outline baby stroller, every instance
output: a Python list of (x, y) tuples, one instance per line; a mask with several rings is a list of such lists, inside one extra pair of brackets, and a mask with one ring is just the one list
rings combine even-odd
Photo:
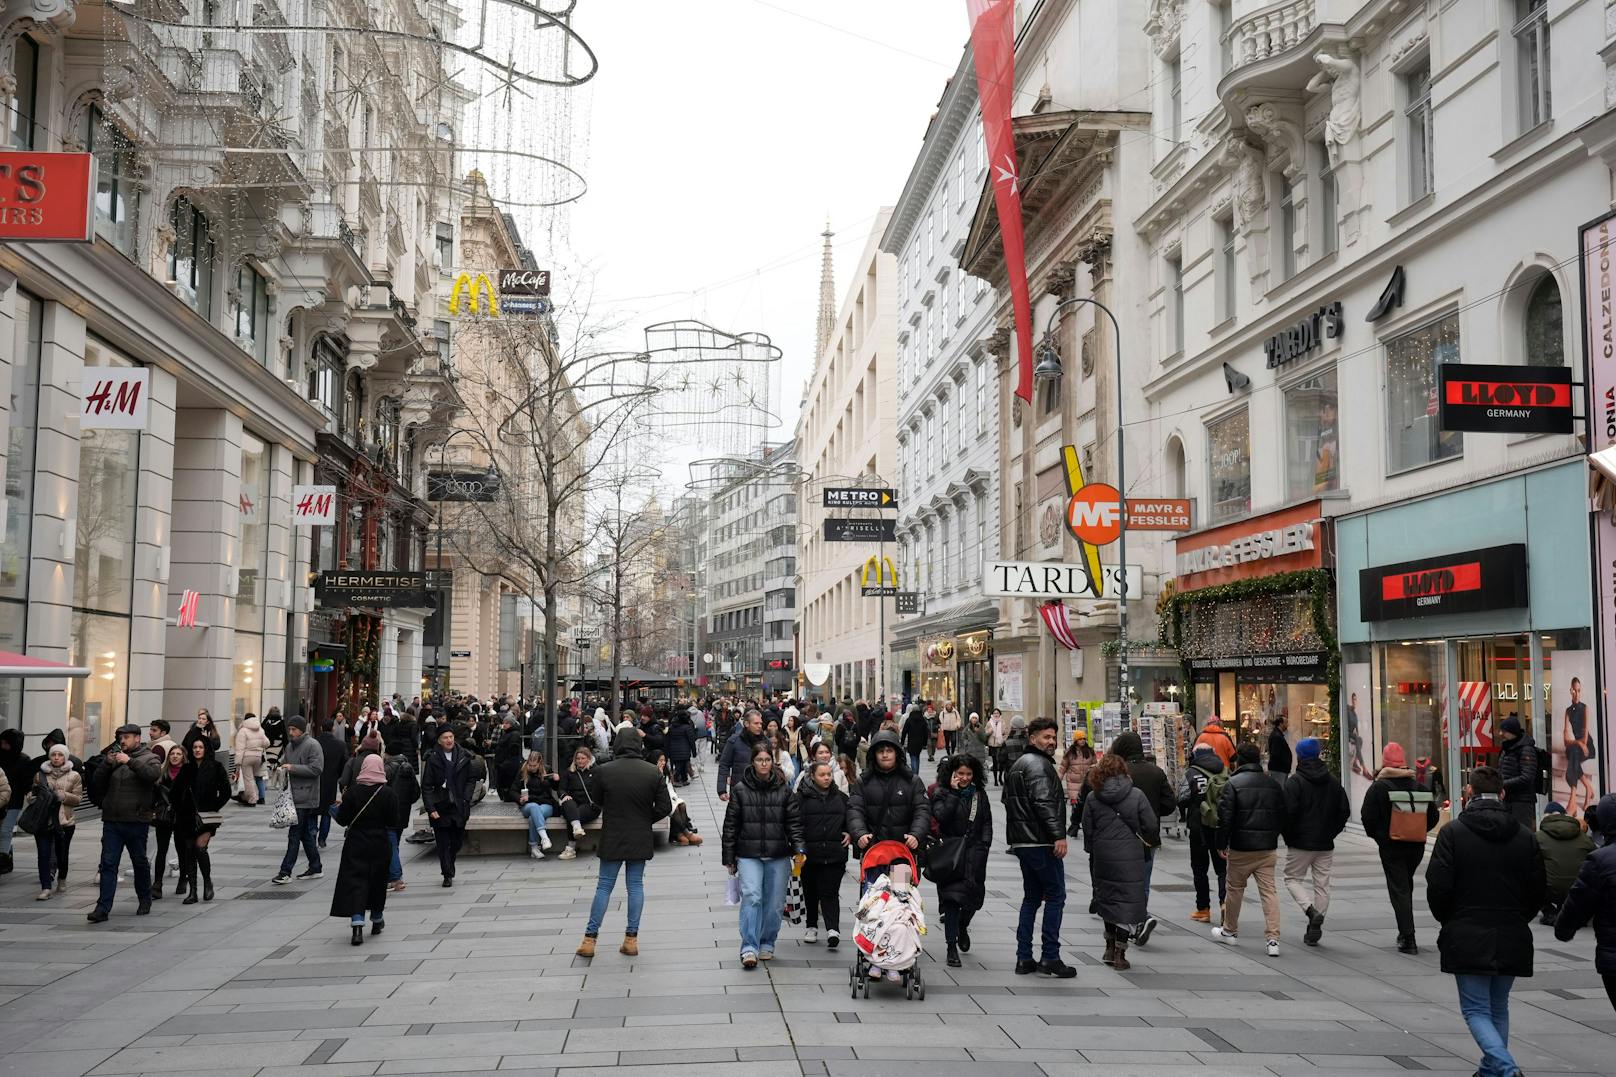
[(918, 961), (923, 953), (921, 939), (926, 931), (917, 860), (904, 842), (883, 841), (872, 844), (860, 861), (861, 875), (873, 869), (882, 869), (857, 906), (854, 943), (855, 963), (850, 972), (851, 997), (869, 997), (871, 983), (883, 972), (899, 974), (907, 999), (925, 999), (925, 985)]

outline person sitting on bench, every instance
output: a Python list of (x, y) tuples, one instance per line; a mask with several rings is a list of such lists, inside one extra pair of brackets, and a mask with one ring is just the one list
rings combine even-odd
[(594, 753), (588, 746), (580, 745), (574, 753), (572, 763), (562, 780), (561, 810), (571, 829), (570, 839), (558, 859), (569, 860), (576, 858), (576, 841), (584, 836), (584, 824), (597, 820), (601, 813), (601, 795), (598, 776), (594, 769)]

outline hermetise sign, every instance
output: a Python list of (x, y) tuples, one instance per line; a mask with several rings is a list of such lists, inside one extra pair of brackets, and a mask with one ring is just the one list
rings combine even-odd
[(1322, 348), (1326, 341), (1340, 337), (1344, 325), (1341, 301), (1334, 301), (1323, 306), (1294, 325), (1271, 336), (1263, 343), (1269, 369), (1274, 369), (1299, 359), (1316, 349)]
[[(984, 570), (983, 593), (986, 597), (1086, 599), (1116, 598), (1122, 573), (1116, 565), (1104, 565), (1101, 570), (1104, 592), (1098, 595), (1091, 585), (1086, 565), (1056, 562), (988, 562)], [(1127, 565), (1125, 578), (1127, 594), (1135, 596), (1142, 595), (1142, 568), (1138, 565)]]
[(1177, 575), (1183, 576), (1230, 567), (1244, 563), (1314, 550), (1312, 523), (1301, 523), (1241, 536), (1228, 544), (1205, 546), (1178, 553), (1176, 561)]

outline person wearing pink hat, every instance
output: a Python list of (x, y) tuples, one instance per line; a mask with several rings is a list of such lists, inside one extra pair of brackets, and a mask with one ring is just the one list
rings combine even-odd
[(1408, 769), (1404, 749), (1397, 742), (1388, 742), (1383, 751), (1381, 768), (1365, 795), (1360, 814), (1365, 833), (1376, 841), (1398, 930), (1397, 949), (1404, 954), (1418, 954), (1413, 915), (1413, 877), (1425, 854), (1427, 833), (1436, 827), (1439, 815), (1438, 807), (1430, 790)]

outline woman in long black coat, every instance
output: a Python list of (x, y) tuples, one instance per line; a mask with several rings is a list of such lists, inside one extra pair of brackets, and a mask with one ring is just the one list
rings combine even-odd
[(203, 735), (189, 742), (186, 761), (173, 781), (171, 794), (174, 817), (174, 840), (190, 851), (184, 859), (188, 893), (182, 904), (192, 904), (198, 901), (197, 874), (200, 869), (203, 886), (201, 901), (211, 901), (214, 896), (208, 845), (222, 824), (221, 810), (231, 796), (231, 783), (226, 767), (215, 757), (213, 742)]
[(940, 839), (960, 839), (966, 843), (964, 858), (966, 870), (959, 878), (938, 884), (939, 908), (944, 927), (948, 966), (961, 967), (959, 954), (970, 951), (969, 925), (974, 915), (984, 904), (986, 875), (993, 830), (991, 811), (980, 762), (972, 755), (958, 754), (946, 761), (943, 770), (946, 780), (933, 787), (930, 795), (933, 835)]
[(674, 715), (665, 743), (665, 750), (672, 773), (674, 785), (682, 787), (690, 781), (689, 764), (695, 753), (697, 735), (689, 714), (681, 712)]
[(1131, 967), (1126, 958), (1126, 946), (1134, 925), (1144, 922), (1148, 917), (1146, 884), (1149, 850), (1159, 844), (1159, 820), (1146, 795), (1132, 784), (1128, 763), (1119, 753), (1105, 753), (1090, 771), (1088, 779), (1092, 792), (1085, 800), (1080, 824), (1089, 858), (1094, 897), (1094, 911), (1105, 921), (1106, 947), (1103, 962), (1121, 972)]
[(398, 810), (398, 798), (387, 785), (383, 760), (378, 754), (365, 757), (354, 785), (350, 787), (337, 809), (335, 820), (347, 830), (332, 899), (330, 915), (349, 918), (352, 932), (352, 946), (363, 942), (365, 914), (370, 913), (372, 936), (384, 929), (384, 913), (393, 848), (388, 832)]

